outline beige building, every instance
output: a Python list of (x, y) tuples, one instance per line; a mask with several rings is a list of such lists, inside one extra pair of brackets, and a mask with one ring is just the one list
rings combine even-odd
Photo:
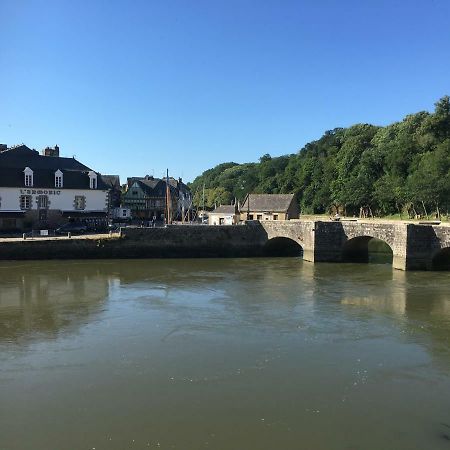
[(238, 210), (236, 205), (221, 205), (213, 211), (209, 213), (209, 217), (208, 224), (211, 225), (234, 225), (238, 223), (240, 219)]
[(258, 220), (262, 221), (267, 220), (282, 220), (299, 219), (299, 207), (294, 194), (248, 194), (240, 208), (240, 220)]

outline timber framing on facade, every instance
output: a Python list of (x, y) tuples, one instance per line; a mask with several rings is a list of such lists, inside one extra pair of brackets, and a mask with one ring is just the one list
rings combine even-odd
[[(126, 193), (123, 196), (123, 206), (130, 209), (133, 217), (141, 220), (160, 221), (166, 220), (166, 206), (167, 180), (147, 175), (144, 177), (131, 177), (127, 179)], [(192, 198), (191, 193), (187, 185), (182, 182), (181, 178), (177, 179), (169, 177), (168, 182), (170, 194), (170, 216), (169, 221), (178, 220), (182, 220), (185, 213), (191, 208), (192, 202)]]

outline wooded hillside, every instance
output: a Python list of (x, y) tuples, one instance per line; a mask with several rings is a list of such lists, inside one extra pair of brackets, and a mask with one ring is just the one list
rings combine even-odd
[(228, 204), (235, 199), (242, 200), (247, 193), (296, 193), (302, 213), (327, 213), (337, 208), (349, 215), (369, 214), (378, 215), (387, 215), (400, 213), (425, 216), (446, 213), (450, 210), (450, 96), (445, 96), (437, 102), (433, 113), (420, 112), (406, 116), (402, 121), (383, 127), (366, 124), (357, 124), (348, 128), (337, 128), (327, 132), (318, 140), (307, 144), (298, 153), (279, 157), (272, 157), (267, 154), (261, 157), (258, 163), (224, 163), (206, 171), (191, 183), (195, 205), (202, 205), (202, 192), (205, 185), (205, 205), (212, 208), (216, 204)]

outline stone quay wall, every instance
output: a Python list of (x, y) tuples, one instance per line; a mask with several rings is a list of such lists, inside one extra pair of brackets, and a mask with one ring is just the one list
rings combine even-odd
[(231, 226), (187, 225), (181, 226), (171, 226), (164, 228), (126, 228), (122, 230), (122, 236), (111, 237), (107, 236), (94, 239), (82, 238), (73, 238), (10, 240), (0, 242), (0, 260), (78, 259), (134, 258), (207, 257), (249, 257), (262, 255), (264, 245), (267, 241), (267, 235), (257, 222), (245, 225)]

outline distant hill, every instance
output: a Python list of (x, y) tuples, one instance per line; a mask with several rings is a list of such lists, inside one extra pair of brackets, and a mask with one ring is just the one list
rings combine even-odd
[(274, 158), (267, 154), (262, 156), (257, 163), (238, 164), (233, 162), (221, 164), (204, 172), (190, 184), (196, 205), (202, 205), (202, 192), (205, 185), (205, 205), (212, 208), (214, 204), (227, 204), (235, 199), (242, 200), (247, 193), (295, 193), (303, 213), (326, 213), (337, 207), (349, 214), (359, 215), (361, 211), (366, 214), (385, 215), (407, 212), (410, 216), (446, 213), (450, 210), (450, 96), (445, 96), (437, 102), (433, 113), (420, 112), (406, 116), (402, 121), (383, 127), (366, 124), (357, 124), (347, 128), (337, 128), (326, 132), (319, 140), (308, 143), (298, 153)]

